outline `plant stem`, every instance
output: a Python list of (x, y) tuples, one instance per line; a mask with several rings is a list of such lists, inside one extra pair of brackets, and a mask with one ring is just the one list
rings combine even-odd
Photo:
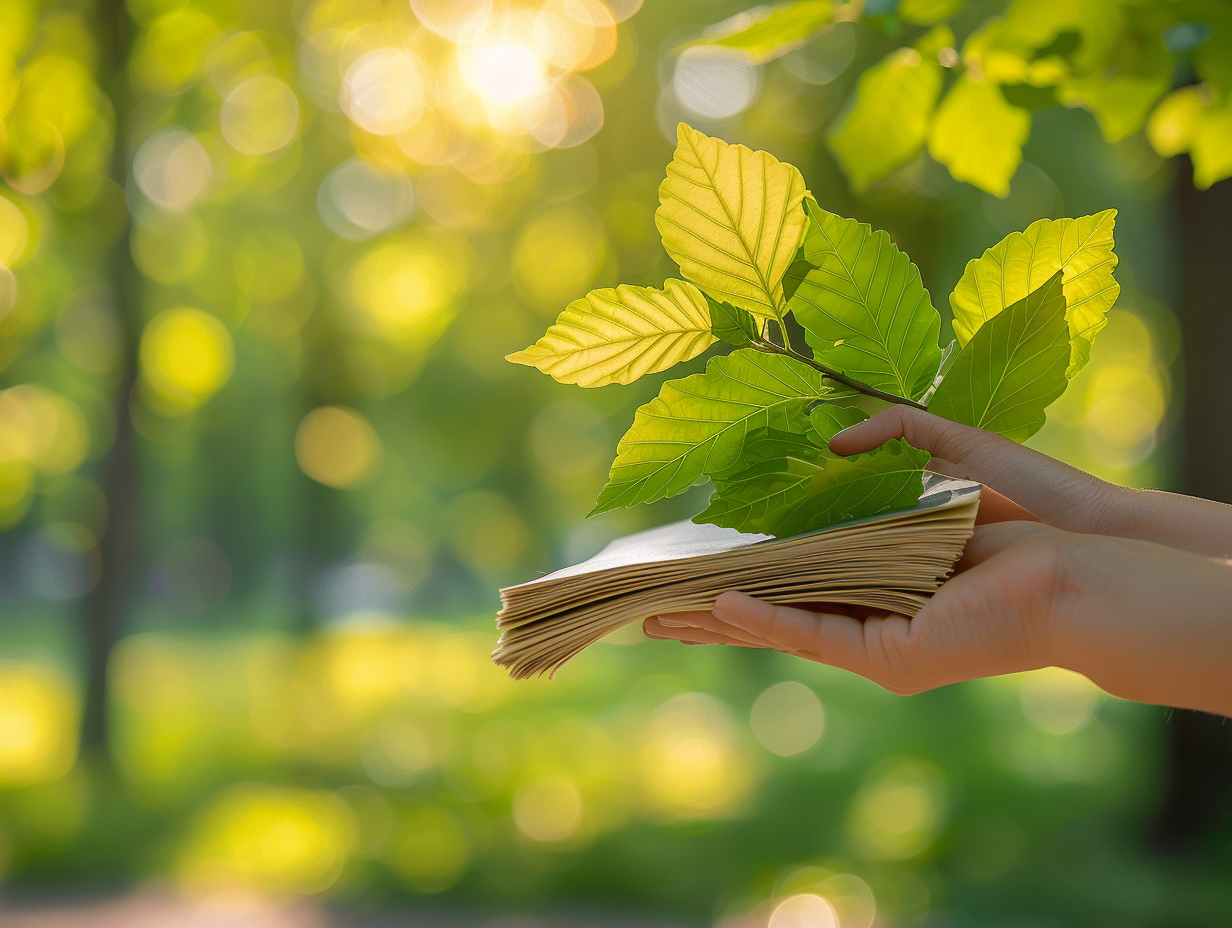
[[(820, 372), (825, 376), (838, 382), (858, 392), (890, 403), (909, 406), (918, 409), (925, 410), (926, 406), (913, 400), (880, 390), (844, 374), (796, 351), (789, 346), (781, 347), (768, 340), (754, 345), (759, 349), (766, 352), (787, 356), (806, 364)], [(786, 342), (786, 328), (781, 328)]]

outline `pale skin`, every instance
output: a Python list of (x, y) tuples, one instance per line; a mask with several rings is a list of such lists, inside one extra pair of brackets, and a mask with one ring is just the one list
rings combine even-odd
[(914, 618), (880, 613), (861, 620), (846, 615), (768, 604), (734, 591), (720, 595), (712, 612), (675, 613), (646, 619), (643, 627), (648, 637), (677, 639), (687, 644), (723, 644), (772, 649), (855, 672), (898, 694), (912, 694), (961, 681), (1057, 665), (1083, 674), (1107, 692), (1126, 699), (1232, 716), (1232, 505), (1156, 491), (1133, 490), (1113, 485), (992, 433), (957, 424), (908, 407), (895, 406), (837, 435), (829, 447), (840, 455), (866, 451), (899, 437), (934, 454), (930, 469), (981, 482), (1041, 519), (978, 525), (955, 574)]

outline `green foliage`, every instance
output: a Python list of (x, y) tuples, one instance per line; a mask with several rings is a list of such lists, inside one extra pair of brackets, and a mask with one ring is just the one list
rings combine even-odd
[(1064, 392), (1067, 383), (1066, 370), (1071, 351), (1061, 270), (1056, 272), (1043, 285), (981, 326), (959, 354), (929, 404), (929, 411), (957, 422), (993, 431), (1020, 442), (1027, 439), (1044, 425), (1046, 408)]
[(760, 325), (755, 317), (745, 311), (732, 306), (727, 302), (719, 303), (709, 300), (712, 333), (714, 337), (736, 347), (747, 347), (761, 339)]
[[(938, 343), (941, 321), (916, 267), (885, 232), (826, 211), (805, 195), (799, 172), (766, 154), (716, 140), (682, 124), (656, 219), (669, 252), (707, 296), (700, 307), (696, 287), (671, 279), (663, 291), (627, 287), (597, 291), (570, 306), (539, 343), (509, 359), (538, 366), (559, 379), (589, 385), (629, 381), (641, 373), (667, 369), (671, 358), (690, 358), (718, 338), (736, 350), (709, 361), (704, 372), (665, 383), (655, 399), (640, 408), (620, 443), (607, 481), (591, 515), (673, 496), (710, 477), (715, 487), (709, 506), (695, 519), (747, 531), (783, 536), (915, 503), (928, 455), (898, 439), (870, 452), (842, 458), (827, 449), (830, 438), (868, 415), (846, 402), (855, 394), (923, 407), (944, 416), (1022, 440), (1040, 428), (1046, 407), (1064, 391), (1068, 375), (1081, 366), (1117, 292), (1112, 236), (1114, 210), (1075, 220), (1040, 220), (971, 261), (952, 297), (957, 338), (943, 352)], [(788, 313), (804, 328), (811, 356), (790, 344)], [(652, 327), (640, 305), (648, 300), (660, 314)]]
[(799, 285), (789, 307), (806, 332), (817, 359), (871, 385), (911, 399), (918, 399), (931, 384), (941, 358), (937, 342), (941, 321), (912, 261), (891, 242), (885, 231), (873, 231), (870, 226), (829, 213), (809, 201), (810, 224), (803, 246), (803, 256), (813, 267)]
[(901, 48), (862, 74), (848, 110), (827, 136), (828, 143), (855, 190), (861, 192), (916, 156), (926, 141), (933, 111), (942, 88), (942, 69), (935, 59), (926, 59), (915, 48)]
[[(1032, 110), (1059, 105), (1089, 109), (1107, 141), (1116, 142), (1144, 129), (1161, 157), (1187, 152), (1194, 159), (1194, 184), (1203, 189), (1232, 174), (1232, 10), (1216, 0), (1182, 3), (1158, 0), (1127, 4), (1111, 0), (1013, 0), (1002, 14), (973, 20), (962, 0), (904, 0), (874, 9), (850, 3), (833, 8), (832, 21), (866, 18), (877, 32), (908, 41), (862, 72), (844, 112), (828, 133), (828, 142), (857, 194), (913, 160), (923, 147), (957, 179), (1000, 197), (1006, 196), (1030, 131)], [(755, 22), (746, 24), (739, 15), (701, 42), (747, 47), (757, 63), (765, 62), (824, 32), (823, 6), (791, 2), (757, 14)], [(1168, 94), (1178, 76), (1196, 72), (1199, 83)], [(1183, 43), (1166, 38), (1173, 26), (1197, 36)], [(959, 53), (954, 30), (966, 35)], [(935, 27), (923, 36), (913, 29)]]
[(1012, 233), (978, 259), (969, 262), (950, 299), (954, 317), (954, 331), (960, 345), (965, 345), (985, 322), (1011, 304), (1022, 299), (1048, 277), (1062, 271), (1072, 349), (1066, 376), (1072, 377), (1089, 359), (1091, 342), (1106, 323), (1106, 315), (1119, 294), (1119, 285), (1112, 276), (1118, 261), (1113, 249), (1116, 211), (1111, 209), (1079, 219), (1037, 220), (1021, 233)]
[(698, 43), (746, 51), (753, 63), (762, 64), (806, 43), (830, 23), (834, 7), (832, 0), (793, 0), (741, 14), (717, 25)]
[(602, 492), (591, 515), (679, 494), (703, 477), (721, 473), (737, 463), (747, 434), (768, 426), (791, 432), (804, 418), (805, 408), (812, 402), (841, 394), (823, 383), (821, 373), (794, 359), (743, 348), (709, 362), (705, 372), (664, 384), (657, 398), (639, 409), (632, 426), (619, 443), (608, 484)]

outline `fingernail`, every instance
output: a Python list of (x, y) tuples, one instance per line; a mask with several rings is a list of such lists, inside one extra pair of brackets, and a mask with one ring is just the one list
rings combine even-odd
[(660, 615), (657, 619), (658, 623), (666, 627), (677, 628), (688, 628), (692, 626), (687, 623), (666, 620)]

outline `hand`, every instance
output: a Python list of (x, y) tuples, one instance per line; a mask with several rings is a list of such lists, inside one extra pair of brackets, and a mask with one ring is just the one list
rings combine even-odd
[(978, 481), (1056, 527), (1072, 532), (1139, 539), (1225, 559), (1232, 558), (1232, 506), (1161, 491), (1128, 489), (1111, 484), (991, 432), (957, 423), (899, 404), (837, 434), (829, 444), (832, 452), (848, 455), (870, 450), (893, 438), (902, 438), (934, 455), (929, 468), (943, 474)]
[(1128, 699), (1232, 715), (1232, 628), (1227, 604), (1232, 601), (1232, 563), (1139, 541), (1075, 534), (1032, 523), (1011, 522), (977, 528), (955, 576), (944, 585), (914, 618), (879, 613), (866, 619), (768, 604), (733, 591), (719, 596), (713, 612), (679, 613), (647, 619), (643, 627), (648, 637), (672, 638), (693, 644), (722, 643), (774, 649), (858, 673), (896, 693), (909, 694), (960, 681), (1054, 665), (1081, 672), (1110, 693)]

